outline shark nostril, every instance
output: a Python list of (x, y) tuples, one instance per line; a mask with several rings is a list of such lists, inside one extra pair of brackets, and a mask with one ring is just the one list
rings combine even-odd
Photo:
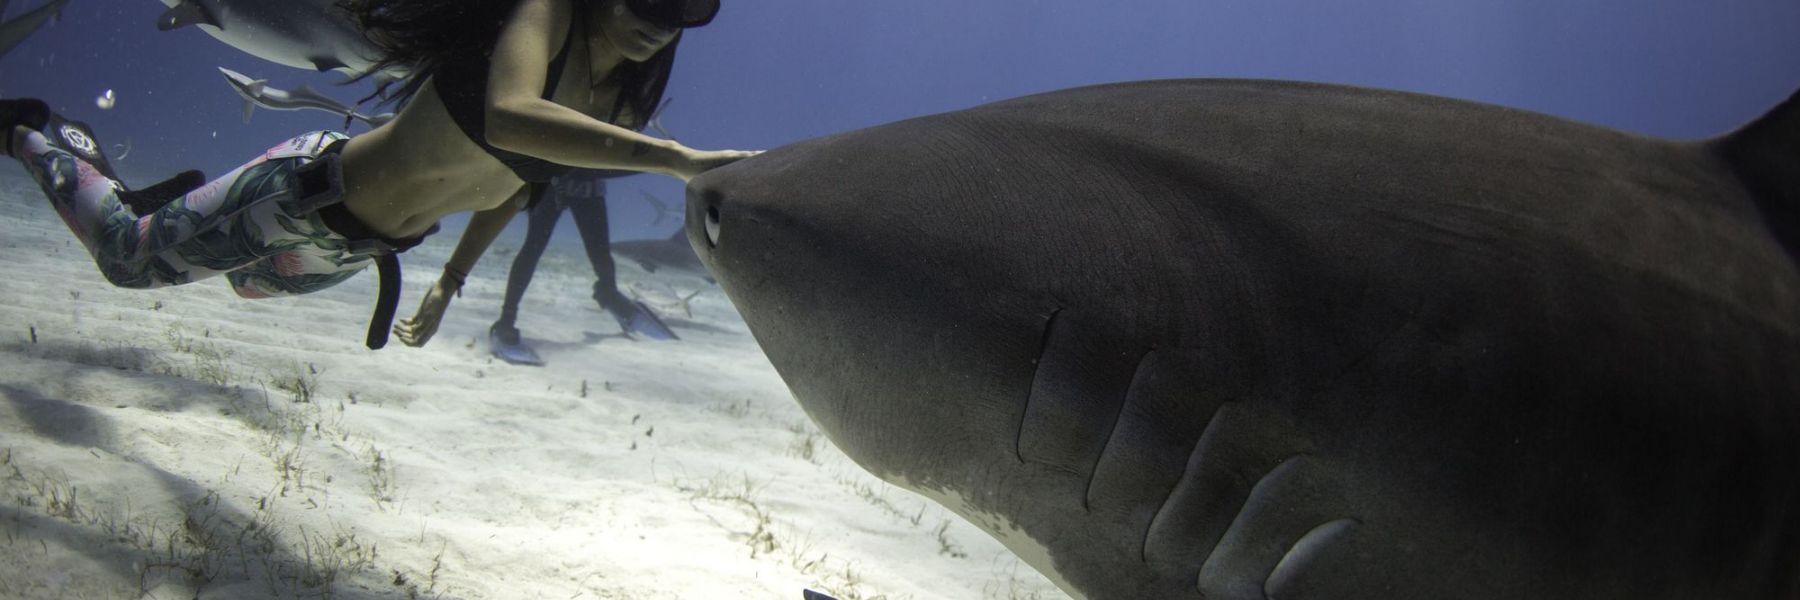
[(717, 247), (720, 233), (720, 214), (717, 206), (709, 206), (706, 210), (705, 231), (708, 242), (711, 247)]

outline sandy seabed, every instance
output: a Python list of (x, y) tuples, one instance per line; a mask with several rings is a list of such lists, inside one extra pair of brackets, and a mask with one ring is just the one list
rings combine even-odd
[[(721, 291), (694, 273), (649, 272), (619, 260), (620, 284), (663, 314), (682, 342), (628, 340), (589, 297), (593, 276), (583, 257), (551, 246), (527, 295), (519, 326), (550, 366), (520, 368), (489, 358), (485, 332), (497, 312), (516, 237), (503, 238), (474, 273), (430, 346), (370, 351), (361, 346), (378, 281), (371, 271), (333, 289), (304, 297), (252, 301), (239, 298), (220, 280), (157, 290), (124, 290), (109, 286), (21, 169), (7, 164), (0, 176), (0, 497), (0, 598), (656, 598), (800, 598), (804, 587), (851, 599), (1063, 598), (1063, 594), (985, 534), (932, 502), (872, 478), (825, 440), (790, 395)], [(409, 315), (457, 239), (450, 231), (407, 253), (401, 315)]]

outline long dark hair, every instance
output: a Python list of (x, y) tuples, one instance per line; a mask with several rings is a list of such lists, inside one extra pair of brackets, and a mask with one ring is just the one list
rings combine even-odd
[[(337, 6), (348, 14), (382, 55), (370, 70), (349, 80), (353, 83), (390, 69), (407, 73), (403, 79), (383, 84), (372, 98), (379, 97), (383, 103), (405, 104), (446, 61), (473, 56), (490, 56), (502, 26), (520, 0), (337, 0)], [(647, 125), (664, 94), (671, 73), (680, 34), (665, 47), (645, 62), (624, 61), (606, 81), (621, 90), (608, 122), (638, 131)], [(583, 12), (599, 0), (574, 0), (576, 11), (574, 19), (579, 25)], [(398, 90), (388, 90), (393, 83), (399, 83)]]

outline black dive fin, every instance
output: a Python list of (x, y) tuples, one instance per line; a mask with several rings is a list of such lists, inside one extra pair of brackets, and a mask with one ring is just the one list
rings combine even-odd
[(52, 112), (41, 131), (54, 144), (93, 166), (108, 178), (116, 181), (120, 179), (103, 152), (97, 137), (86, 123), (68, 120)]
[(1766, 115), (1715, 141), (1716, 147), (1754, 196), (1772, 233), (1795, 259), (1800, 259), (1800, 92), (1797, 92)]
[(221, 27), (215, 17), (203, 6), (193, 0), (184, 0), (179, 4), (167, 10), (158, 18), (157, 28), (162, 31), (167, 31), (195, 25), (207, 25), (215, 27)]
[(140, 217), (155, 211), (205, 184), (204, 174), (197, 170), (187, 170), (159, 183), (141, 189), (124, 191), (118, 194), (120, 201), (131, 209), (134, 214)]

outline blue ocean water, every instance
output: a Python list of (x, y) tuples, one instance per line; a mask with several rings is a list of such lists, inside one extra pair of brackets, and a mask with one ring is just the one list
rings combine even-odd
[[(1696, 137), (1716, 134), (1752, 118), (1800, 87), (1800, 2), (1781, 0), (1652, 1), (1630, 0), (1368, 0), (1360, 2), (1305, 0), (1131, 0), (1120, 2), (1057, 0), (861, 2), (830, 0), (726, 0), (715, 24), (688, 33), (681, 48), (663, 123), (685, 143), (698, 148), (767, 148), (800, 139), (1057, 88), (1126, 80), (1197, 77), (1301, 79), (1402, 89), (1497, 103), (1659, 136)], [(350, 101), (367, 94), (369, 85), (341, 86), (342, 76), (291, 69), (240, 53), (194, 28), (161, 33), (154, 21), (166, 8), (159, 0), (71, 0), (63, 16), (0, 60), (0, 95), (43, 97), (59, 111), (92, 123), (108, 145), (131, 141), (134, 153), (119, 166), (132, 175), (193, 167), (219, 174), (298, 131), (342, 127), (341, 119), (317, 112), (258, 112), (248, 124), (240, 118), (241, 103), (216, 70), (220, 65), (289, 88), (305, 84)], [(614, 239), (664, 237), (676, 226), (657, 223), (642, 191), (677, 203), (682, 186), (668, 178), (637, 176), (614, 183), (612, 208)], [(109, 88), (118, 100), (111, 110), (99, 110), (94, 99)], [(8, 17), (35, 7), (43, 0), (13, 0)]]

